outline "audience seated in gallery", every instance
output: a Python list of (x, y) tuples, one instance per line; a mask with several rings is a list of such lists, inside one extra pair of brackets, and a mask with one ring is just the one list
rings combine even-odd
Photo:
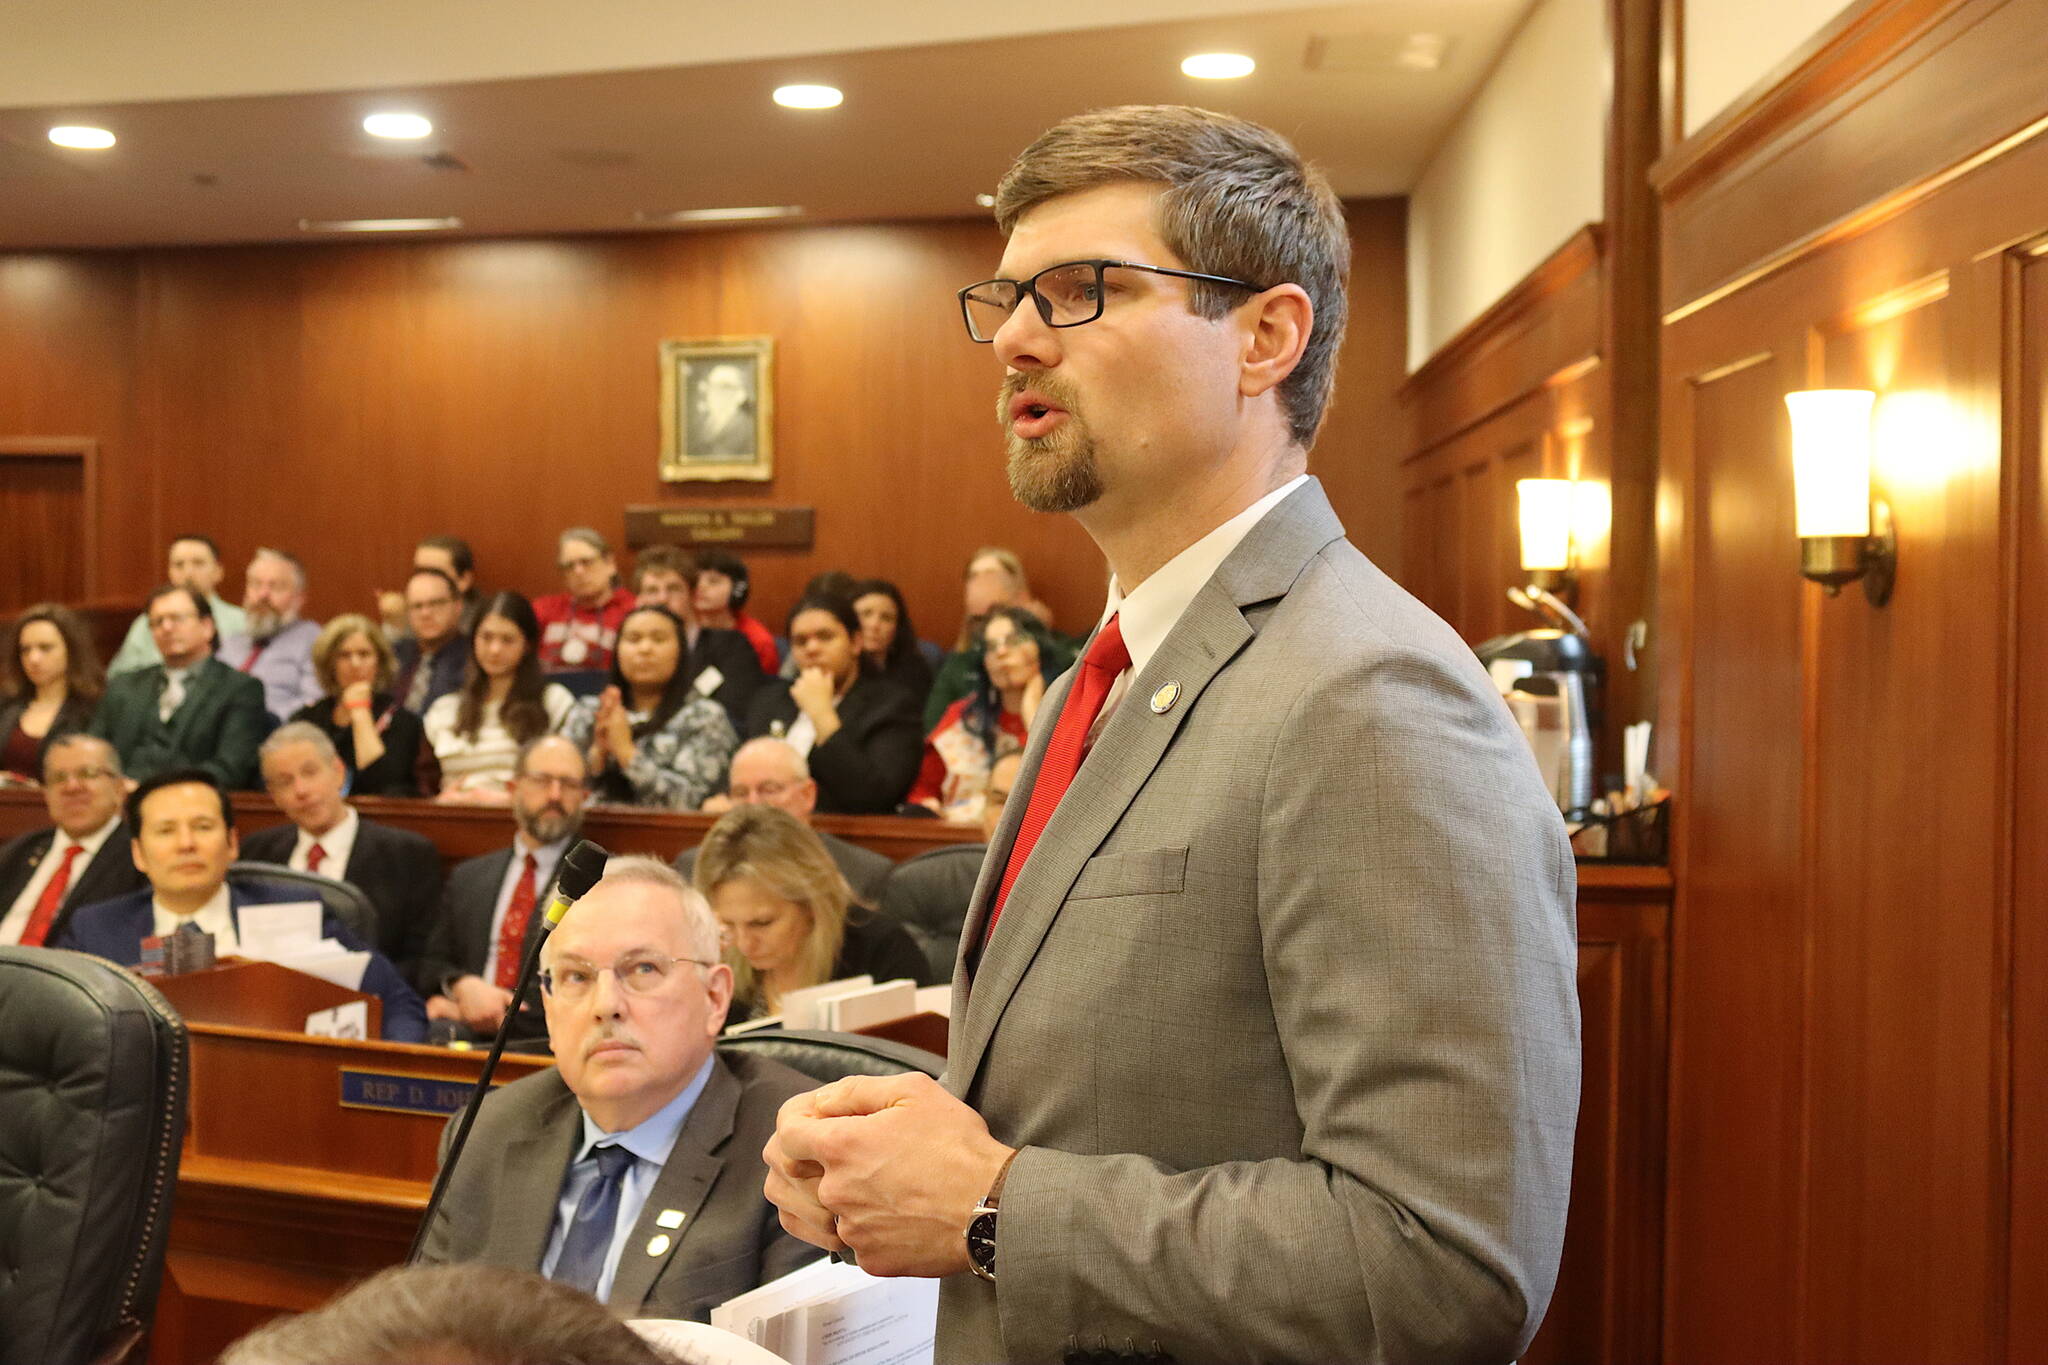
[(919, 639), (908, 608), (898, 587), (887, 579), (871, 579), (855, 583), (847, 595), (854, 608), (861, 627), (860, 646), (864, 660), (879, 677), (899, 687), (922, 703), (934, 681), (933, 663), (936, 653), (928, 658), (924, 642)]
[(800, 599), (790, 616), (791, 649), (803, 670), (793, 682), (765, 687), (750, 709), (748, 736), (773, 735), (787, 740), (805, 759), (819, 787), (818, 809), (831, 814), (892, 814), (914, 781), (923, 745), (915, 699), (896, 686), (866, 673), (857, 643), (860, 624), (845, 599), (819, 596)]
[(440, 698), (460, 688), (469, 656), (469, 629), (460, 623), (465, 606), (453, 580), (436, 568), (416, 568), (408, 579), (403, 597), (403, 613), (409, 632), (392, 643), (396, 670), (390, 689), (406, 709), (421, 717)]
[[(1032, 595), (1022, 561), (1014, 552), (1003, 547), (985, 546), (971, 555), (963, 575), (963, 622), (951, 654), (940, 664), (931, 690), (924, 699), (924, 728), (927, 733), (936, 728), (949, 706), (972, 692), (980, 645), (980, 633), (988, 613), (998, 606), (1017, 606), (1031, 612), (1050, 631), (1053, 625), (1050, 610)], [(1077, 642), (1063, 640), (1072, 653)]]
[(924, 986), (936, 979), (926, 958), (904, 927), (853, 901), (851, 890), (814, 833), (801, 822), (773, 806), (739, 806), (720, 818), (707, 835), (694, 864), (694, 883), (709, 901), (725, 933), (725, 959), (735, 974), (735, 1018), (775, 1014), (786, 992), (865, 973), (879, 982), (907, 977)]
[(195, 589), (167, 584), (152, 592), (145, 610), (162, 662), (113, 677), (90, 726), (91, 733), (111, 741), (129, 778), (143, 782), (162, 771), (189, 766), (202, 767), (226, 788), (251, 788), (257, 776), (257, 747), (274, 724), (264, 705), (264, 688), (257, 680), (219, 661), (214, 655), (215, 629), (208, 600)]
[(321, 630), (313, 648), (313, 666), (323, 692), (321, 699), (298, 710), (290, 720), (310, 724), (325, 732), (348, 772), (348, 791), (356, 795), (420, 796), (419, 766), (424, 742), (422, 720), (399, 703), (392, 691), (396, 665), (394, 654), (381, 629), (366, 616), (351, 613), (334, 618)]
[(750, 573), (744, 561), (722, 551), (710, 551), (699, 556), (694, 600), (699, 623), (708, 628), (737, 630), (744, 635), (753, 648), (764, 675), (775, 676), (782, 661), (772, 633), (746, 609), (751, 593)]
[(465, 636), (473, 630), (484, 600), (478, 589), (474, 553), (468, 541), (458, 536), (444, 534), (425, 537), (416, 545), (412, 561), (414, 570), (431, 569), (444, 574), (455, 586), (460, 602), (459, 631)]
[(439, 797), (445, 800), (503, 802), (520, 745), (558, 728), (575, 700), (562, 685), (546, 681), (539, 658), (540, 629), (531, 605), (519, 593), (501, 592), (488, 599), (471, 640), (471, 657), (461, 689), (434, 702), (424, 718), (424, 731), (440, 769)]
[[(783, 739), (765, 736), (746, 741), (732, 758), (726, 792), (707, 801), (701, 809), (719, 815), (738, 806), (753, 804), (773, 805), (809, 826), (817, 805), (818, 788), (804, 759)], [(888, 857), (826, 832), (813, 830), (861, 904), (876, 905), (894, 863)], [(697, 849), (693, 846), (677, 855), (673, 866), (686, 878), (692, 877)]]
[(538, 901), (551, 883), (561, 859), (581, 829), (588, 792), (588, 771), (580, 748), (560, 735), (530, 739), (517, 756), (517, 774), (510, 787), (512, 842), (508, 847), (461, 862), (449, 874), (424, 957), (413, 974), (432, 1018), (453, 1020), (480, 1037), (494, 1034), (509, 1007)]
[(635, 561), (634, 593), (638, 603), (666, 606), (683, 624), (687, 649), (682, 672), (691, 689), (721, 705), (737, 733), (744, 726), (752, 697), (768, 679), (750, 642), (739, 631), (702, 626), (695, 613), (695, 589), (699, 571), (695, 558), (676, 546), (658, 545), (641, 550)]
[[(229, 882), (227, 869), (240, 856), (233, 809), (226, 790), (205, 769), (187, 768), (163, 771), (143, 781), (127, 799), (125, 813), (134, 861), (150, 882), (149, 888), (77, 908), (52, 945), (92, 953), (130, 968), (141, 963), (144, 939), (195, 930), (213, 935), (215, 953), (223, 958), (239, 951), (239, 912), (246, 906), (305, 901), (304, 889), (254, 880)], [(361, 942), (330, 912), (322, 911), (321, 934), (350, 951), (368, 950), (371, 955), (360, 988), (383, 1003), (382, 1036), (389, 1041), (424, 1042), (427, 1022), (420, 999), (383, 954)]]
[(601, 671), (609, 669), (620, 623), (636, 602), (633, 595), (621, 587), (616, 562), (608, 540), (589, 527), (571, 527), (558, 536), (557, 562), (566, 591), (536, 599), (532, 605), (541, 627), (540, 661), (544, 671)]
[(45, 747), (41, 794), (53, 825), (27, 832), (0, 847), (0, 944), (40, 946), (59, 938), (77, 907), (128, 894), (147, 885), (120, 828), (125, 786), (117, 754), (105, 740), (77, 733), (56, 738)]
[(25, 609), (0, 637), (0, 780), (36, 781), (42, 771), (47, 748), (54, 739), (87, 730), (106, 684), (87, 628), (75, 613), (59, 604), (40, 603)]
[[(595, 886), (571, 906), (540, 949), (546, 1022), (557, 1065), (493, 1090), (483, 1101), (467, 1147), (424, 1238), (423, 1264), (472, 1261), (542, 1274), (589, 1293), (623, 1316), (705, 1319), (716, 1305), (818, 1258), (817, 1250), (787, 1235), (762, 1192), (766, 1171), (761, 1152), (782, 1103), (816, 1086), (808, 1077), (759, 1056), (713, 1052), (732, 998), (733, 974), (719, 959), (719, 929), (700, 895), (654, 858), (614, 857)], [(635, 1043), (629, 1066), (599, 1045), (623, 1038)]]
[[(207, 597), (217, 632), (222, 636), (245, 634), (248, 626), (242, 609), (221, 597), (217, 591), (225, 571), (217, 543), (203, 534), (185, 534), (174, 539), (169, 546), (166, 579), (169, 583), (192, 588)], [(122, 644), (107, 668), (109, 677), (162, 663), (145, 611), (132, 620)]]
[(231, 666), (258, 679), (264, 686), (266, 708), (280, 722), (321, 696), (321, 686), (312, 662), (313, 643), (319, 634), (319, 623), (300, 617), (308, 587), (304, 567), (296, 557), (284, 551), (259, 547), (245, 573), (244, 613), (247, 621), (243, 632), (220, 634), (216, 654)]
[(262, 743), (260, 760), (265, 786), (290, 823), (251, 833), (241, 841), (243, 859), (272, 863), (349, 882), (363, 892), (377, 913), (376, 946), (410, 978), (426, 953), (441, 886), (441, 857), (434, 845), (422, 834), (363, 818), (345, 799), (346, 766), (329, 733), (319, 726), (296, 720), (276, 730)]
[(1022, 750), (1048, 683), (1072, 661), (1070, 652), (1052, 637), (1033, 614), (1021, 608), (1004, 606), (990, 610), (981, 634), (972, 693), (951, 705), (926, 740), (920, 777), (907, 798), (956, 823), (978, 823), (992, 759)]
[(607, 687), (598, 695), (580, 698), (561, 724), (562, 733), (586, 751), (596, 799), (606, 802), (693, 811), (722, 783), (738, 738), (722, 707), (693, 691), (684, 672), (683, 624), (664, 606), (640, 605), (623, 618)]

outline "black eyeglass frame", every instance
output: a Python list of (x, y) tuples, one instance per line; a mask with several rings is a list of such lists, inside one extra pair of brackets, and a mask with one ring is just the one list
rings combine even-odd
[[(994, 336), (978, 337), (969, 307), (969, 295), (992, 284), (1010, 285), (1017, 290), (1019, 306), (1027, 295), (1031, 299), (1047, 327), (1066, 328), (1084, 325), (1101, 318), (1107, 298), (1102, 289), (1104, 268), (1130, 269), (1166, 276), (1232, 286), (1260, 293), (1269, 287), (1234, 278), (1115, 259), (1091, 258), (1056, 263), (1021, 281), (997, 277), (964, 287), (957, 292), (963, 320), (971, 340), (979, 344), (993, 344)], [(1037, 291), (1037, 283), (1044, 275), (1082, 265), (1094, 267), (1095, 309), (1089, 316), (1068, 322), (1053, 322), (1051, 316), (1052, 304)]]

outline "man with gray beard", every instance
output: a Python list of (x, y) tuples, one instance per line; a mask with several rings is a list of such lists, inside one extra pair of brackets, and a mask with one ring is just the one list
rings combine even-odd
[(244, 631), (222, 634), (216, 657), (226, 664), (258, 679), (264, 685), (266, 709), (281, 723), (324, 694), (312, 658), (312, 648), (320, 633), (319, 622), (301, 618), (307, 587), (305, 568), (294, 555), (266, 547), (257, 549), (245, 574)]
[[(531, 739), (520, 751), (510, 787), (510, 807), (516, 828), (512, 846), (462, 862), (451, 872), (416, 980), (431, 1020), (452, 1020), (480, 1037), (495, 1034), (512, 1002), (512, 992), (536, 911), (563, 855), (580, 831), (589, 788), (586, 761), (577, 746), (559, 735)], [(539, 1010), (536, 993), (526, 1007)]]

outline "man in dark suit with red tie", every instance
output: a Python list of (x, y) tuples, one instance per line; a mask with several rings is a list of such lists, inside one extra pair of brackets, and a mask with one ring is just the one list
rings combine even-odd
[[(562, 856), (578, 834), (589, 789), (587, 767), (578, 746), (560, 736), (544, 736), (529, 742), (520, 753), (511, 787), (511, 809), (517, 828), (512, 846), (462, 862), (450, 874), (426, 952), (414, 976), (421, 993), (428, 997), (428, 1018), (452, 1020), (480, 1035), (494, 1034), (512, 1003), (512, 993), (538, 900), (547, 889)], [(537, 997), (527, 1003), (538, 1011)]]
[(44, 756), (44, 799), (55, 825), (33, 831), (0, 846), (0, 944), (43, 945), (57, 938), (75, 907), (137, 891), (146, 884), (119, 832), (124, 783), (118, 756), (108, 742), (82, 733), (51, 741)]

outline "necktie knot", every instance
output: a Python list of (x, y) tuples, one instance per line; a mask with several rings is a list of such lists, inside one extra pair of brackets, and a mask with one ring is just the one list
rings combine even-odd
[(1111, 616), (1090, 644), (1082, 661), (1090, 667), (1104, 669), (1112, 678), (1131, 666), (1131, 657), (1121, 635), (1120, 617), (1120, 613)]
[(616, 1182), (624, 1176), (636, 1159), (632, 1152), (620, 1145), (604, 1145), (596, 1148), (594, 1154), (599, 1170), (600, 1179), (610, 1182)]

